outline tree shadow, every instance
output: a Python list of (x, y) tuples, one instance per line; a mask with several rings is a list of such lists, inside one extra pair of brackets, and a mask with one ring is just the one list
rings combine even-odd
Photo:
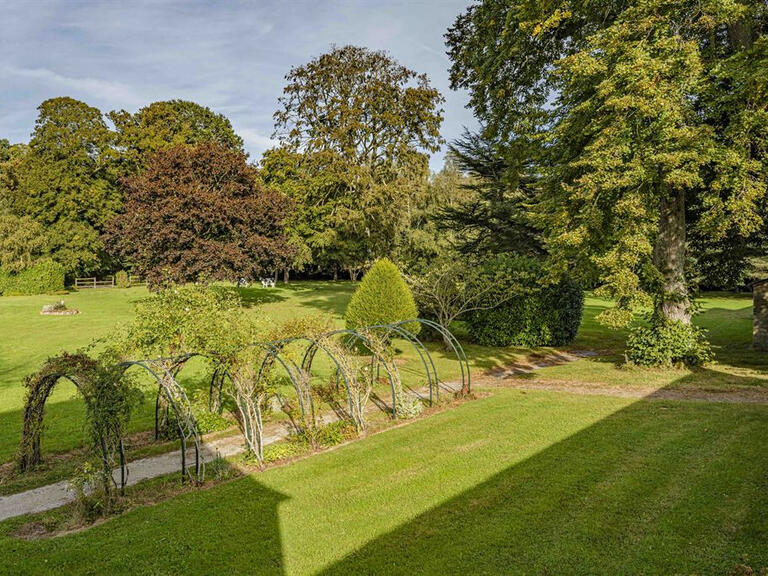
[(738, 406), (712, 402), (704, 412), (698, 403), (652, 400), (632, 404), (436, 506), (386, 534), (376, 537), (319, 573), (326, 575), (373, 574), (727, 574), (746, 559), (756, 567), (768, 566), (768, 450), (768, 409), (764, 406)]

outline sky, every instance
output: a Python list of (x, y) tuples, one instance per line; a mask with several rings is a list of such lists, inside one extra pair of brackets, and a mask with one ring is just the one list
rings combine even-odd
[[(445, 98), (442, 135), (448, 141), (458, 137), (464, 128), (477, 125), (466, 106), (468, 94), (450, 90), (448, 76), (449, 60), (445, 53), (443, 34), (471, 0), (444, 0), (250, 1), (157, 1), (149, 2), (0, 0), (0, 137), (15, 142), (28, 142), (40, 102), (52, 97), (70, 96), (103, 110), (124, 109), (132, 112), (153, 101), (186, 98), (228, 116), (253, 160), (272, 145), (273, 117), (287, 71), (329, 50), (334, 45), (352, 44), (387, 51), (403, 65), (426, 75)], [(435, 171), (442, 167), (444, 149), (431, 157), (430, 166)]]

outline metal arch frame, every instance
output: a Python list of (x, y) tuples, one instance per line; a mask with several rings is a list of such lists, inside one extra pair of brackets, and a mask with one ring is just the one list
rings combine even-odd
[[(434, 386), (435, 399), (439, 400), (439, 388), (438, 384), (439, 380), (438, 373), (431, 355), (428, 350), (420, 340), (411, 332), (400, 325), (396, 324), (383, 324), (364, 327), (367, 330), (373, 330), (382, 329), (386, 330), (385, 337), (388, 337), (393, 331), (409, 342), (419, 355), (423, 365), (427, 377), (429, 393), (429, 405), (433, 406), (433, 388)], [(432, 371), (430, 374), (430, 366)]]
[[(191, 411), (191, 406), (185, 391), (175, 378), (178, 372), (189, 359), (202, 354), (188, 354), (183, 356), (172, 358), (160, 358), (152, 360), (134, 361), (121, 361), (118, 366), (124, 368), (123, 373), (133, 366), (138, 366), (142, 368), (155, 378), (158, 385), (158, 398), (162, 391), (175, 413), (181, 447), (181, 474), (183, 483), (189, 477), (197, 483), (203, 483), (205, 467), (201, 449), (201, 442), (196, 421)], [(193, 478), (189, 473), (186, 463), (187, 439), (193, 439), (195, 451), (195, 473)], [(165, 361), (172, 361), (177, 362), (171, 368), (165, 367), (160, 363)], [(158, 372), (162, 373), (165, 377), (161, 376)]]
[[(363, 334), (356, 330), (346, 329), (338, 329), (323, 334), (324, 336), (349, 335), (348, 342), (362, 340), (368, 346), (372, 353), (371, 367), (374, 363), (374, 360), (385, 367), (390, 384), (392, 395), (392, 419), (397, 419), (397, 412), (396, 407), (397, 397), (395, 381), (392, 372), (385, 359), (372, 350), (370, 340)], [(392, 367), (397, 374), (399, 379), (399, 372), (394, 362)], [(350, 410), (351, 408), (351, 395), (350, 397)]]
[[(61, 379), (69, 380), (82, 395), (87, 406), (92, 405), (93, 399), (78, 380), (79, 376), (62, 372), (58, 372), (44, 376), (43, 380), (51, 384), (46, 386), (37, 425), (37, 432), (33, 440), (31, 463), (27, 458), (27, 454), (22, 455), (21, 470), (25, 471), (40, 461), (42, 432), (43, 428), (42, 424), (44, 415), (43, 411), (52, 391)], [(123, 494), (127, 479), (124, 445), (121, 432), (116, 430), (117, 443), (121, 474), (120, 490)], [(112, 477), (112, 464), (109, 454), (105, 437), (103, 433), (99, 430), (98, 434), (102, 455), (102, 459), (105, 469), (109, 469), (110, 478), (114, 481)], [(24, 441), (23, 437), (27, 434), (26, 417), (24, 418), (25, 425), (22, 434), (22, 444)]]
[(414, 319), (405, 320), (394, 323), (394, 325), (400, 326), (415, 322), (429, 327), (439, 332), (443, 337), (447, 339), (453, 350), (459, 362), (461, 373), (461, 382), (462, 380), (461, 394), (469, 394), (471, 390), (470, 366), (465, 352), (462, 346), (458, 340), (448, 328), (434, 321), (420, 318), (412, 318)]

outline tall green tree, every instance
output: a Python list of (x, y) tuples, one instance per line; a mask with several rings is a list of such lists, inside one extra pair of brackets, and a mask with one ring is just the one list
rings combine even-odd
[[(487, 125), (486, 136), (514, 143), (522, 141), (520, 162), (530, 162), (539, 177), (535, 223), (542, 228), (553, 271), (574, 270), (585, 284), (597, 285), (603, 294), (616, 298), (618, 306), (602, 316), (612, 326), (630, 321), (632, 309), (653, 300), (658, 318), (689, 323), (692, 309), (686, 276), (687, 236), (693, 226), (717, 239), (731, 232), (747, 238), (761, 227), (760, 207), (765, 195), (766, 158), (764, 153), (765, 77), (760, 64), (765, 53), (766, 7), (759, 2), (644, 0), (640, 2), (538, 2), (520, 0), (509, 2), (488, 1), (468, 8), (447, 34), (453, 86), (469, 88), (474, 112)], [(699, 221), (685, 220), (689, 202), (707, 207)]]
[(113, 122), (117, 134), (116, 143), (120, 151), (121, 164), (125, 172), (131, 173), (144, 166), (148, 158), (157, 151), (179, 145), (187, 145), (191, 146), (201, 143), (210, 142), (232, 150), (243, 151), (243, 141), (234, 131), (230, 122), (225, 116), (218, 114), (199, 104), (183, 100), (171, 100), (152, 103), (133, 114), (123, 110), (109, 112), (108, 117)]
[(428, 78), (401, 65), (385, 53), (354, 46), (338, 48), (290, 71), (275, 117), (276, 135), (285, 151), (297, 155), (296, 178), (309, 185), (294, 187), (294, 191), (304, 190), (305, 200), (315, 214), (327, 214), (330, 218), (314, 218), (311, 236), (306, 237), (307, 244), (322, 246), (323, 256), (335, 253), (333, 265), (348, 269), (354, 277), (367, 260), (394, 253), (400, 235), (409, 222), (408, 212), (417, 188), (425, 183), (428, 176), (428, 153), (437, 150), (441, 142), (439, 131), (443, 116), (440, 107), (444, 99), (430, 84)]
[(14, 182), (7, 191), (11, 210), (18, 215), (31, 217), (45, 228), (52, 257), (64, 266), (69, 275), (97, 272), (107, 266), (99, 234), (121, 206), (120, 194), (115, 183), (113, 136), (99, 110), (72, 98), (63, 97), (47, 100), (38, 107), (39, 114), (28, 148), (14, 168)]

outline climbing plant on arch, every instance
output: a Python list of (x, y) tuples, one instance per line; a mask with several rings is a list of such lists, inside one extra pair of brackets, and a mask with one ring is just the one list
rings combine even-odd
[[(27, 395), (23, 432), (19, 456), (19, 468), (24, 472), (41, 461), (41, 438), (45, 403), (56, 383), (63, 378), (72, 381), (83, 396), (95, 446), (99, 447), (102, 463), (102, 481), (106, 490), (111, 490), (113, 470), (119, 467), (121, 489), (125, 486), (127, 475), (123, 442), (123, 435), (137, 390), (131, 386), (127, 372), (134, 367), (142, 369), (155, 379), (158, 396), (168, 405), (180, 441), (182, 480), (203, 481), (205, 468), (200, 433), (184, 388), (177, 380), (180, 370), (194, 357), (204, 357), (212, 363), (213, 371), (210, 387), (210, 406), (222, 407), (221, 396), (226, 391), (235, 401), (239, 414), (238, 420), (249, 450), (263, 462), (263, 429), (262, 410), (268, 398), (277, 396), (284, 407), (288, 403), (270, 382), (279, 371), (286, 377), (295, 393), (300, 415), (298, 431), (304, 433), (317, 425), (313, 386), (314, 362), (321, 351), (330, 361), (336, 388), (347, 400), (346, 416), (360, 431), (366, 427), (366, 406), (376, 382), (388, 382), (392, 399), (386, 410), (392, 418), (399, 418), (405, 394), (397, 365), (388, 344), (391, 337), (401, 338), (415, 349), (423, 367), (425, 380), (429, 390), (428, 404), (438, 400), (441, 383), (435, 364), (428, 350), (408, 327), (418, 324), (426, 324), (441, 333), (451, 346), (461, 370), (460, 394), (470, 393), (469, 365), (461, 344), (446, 328), (428, 320), (412, 319), (406, 321), (357, 329), (335, 330), (262, 342), (255, 342), (219, 353), (214, 350), (146, 360), (125, 360), (110, 365), (81, 354), (61, 356), (49, 359), (38, 372), (26, 379)], [(187, 449), (194, 448), (194, 468), (187, 465)], [(289, 354), (288, 347), (297, 348)]]
[(124, 488), (126, 480), (125, 456), (123, 442), (123, 433), (138, 394), (118, 367), (106, 364), (82, 354), (64, 354), (48, 359), (40, 370), (26, 379), (25, 384), (27, 390), (22, 435), (18, 459), (20, 471), (27, 471), (41, 462), (41, 438), (44, 427), (45, 404), (57, 383), (63, 379), (72, 382), (83, 397), (86, 407), (86, 417), (92, 440), (102, 464), (99, 482), (106, 495), (110, 495), (116, 483), (113, 477), (113, 469), (120, 467), (120, 490)]

